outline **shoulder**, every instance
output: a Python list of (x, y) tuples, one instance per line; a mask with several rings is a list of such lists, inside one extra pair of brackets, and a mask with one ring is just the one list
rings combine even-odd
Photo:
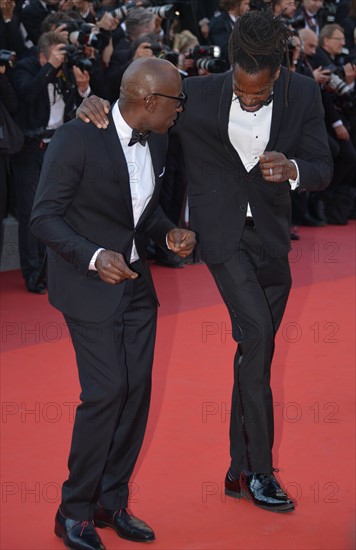
[(187, 94), (191, 91), (204, 90), (215, 90), (222, 88), (227, 78), (230, 78), (230, 71), (225, 73), (215, 74), (211, 74), (207, 76), (197, 76), (186, 78), (183, 83), (184, 90)]

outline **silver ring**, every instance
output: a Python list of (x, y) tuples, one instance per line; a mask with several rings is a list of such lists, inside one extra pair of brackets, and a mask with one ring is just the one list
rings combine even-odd
[(269, 175), (272, 176), (273, 176), (273, 169), (271, 168), (269, 168)]

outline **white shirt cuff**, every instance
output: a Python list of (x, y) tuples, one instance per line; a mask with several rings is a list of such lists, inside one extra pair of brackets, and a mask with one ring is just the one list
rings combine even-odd
[(171, 250), (171, 249), (168, 243), (168, 232), (166, 235), (166, 245), (169, 250)]
[(99, 248), (94, 254), (92, 258), (91, 259), (89, 266), (89, 270), (97, 271), (95, 264), (97, 257), (102, 250), (106, 250), (103, 248)]
[(296, 179), (289, 179), (289, 182), (292, 190), (294, 190), (299, 186), (300, 182), (299, 177), (300, 177), (299, 170), (297, 163), (294, 159), (290, 159), (294, 164), (296, 168), (297, 174), (297, 175)]
[(83, 98), (85, 98), (89, 97), (90, 93), (91, 93), (91, 89), (89, 85), (88, 88), (83, 92), (82, 93), (78, 87), (78, 91), (79, 95)]
[(342, 120), (338, 120), (332, 124), (332, 127), (335, 128), (343, 125), (343, 121)]

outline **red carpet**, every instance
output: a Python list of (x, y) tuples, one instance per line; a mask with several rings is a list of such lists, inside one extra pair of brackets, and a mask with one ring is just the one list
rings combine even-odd
[[(161, 303), (154, 372), (153, 398), (147, 436), (132, 482), (131, 510), (155, 528), (157, 540), (152, 547), (158, 550), (287, 550), (350, 550), (354, 548), (354, 489), (355, 413), (354, 409), (355, 325), (355, 221), (344, 227), (300, 228), (301, 239), (293, 247), (291, 258), (294, 286), (278, 338), (273, 370), (276, 434), (274, 465), (280, 468), (280, 479), (298, 504), (293, 514), (275, 514), (259, 510), (246, 501), (236, 501), (223, 495), (223, 481), (229, 461), (228, 426), (234, 345), (231, 339), (228, 317), (205, 265), (195, 265), (176, 271), (152, 266)], [(66, 464), (75, 407), (79, 393), (73, 352), (61, 315), (48, 305), (46, 296), (33, 296), (25, 291), (19, 271), (1, 273), (2, 351), (1, 376), (2, 406), (1, 441), (1, 550), (59, 550), (65, 547), (53, 535), (53, 518), (59, 502), (61, 483), (66, 476)], [(108, 550), (142, 549), (142, 545), (124, 541), (107, 529), (99, 531)]]

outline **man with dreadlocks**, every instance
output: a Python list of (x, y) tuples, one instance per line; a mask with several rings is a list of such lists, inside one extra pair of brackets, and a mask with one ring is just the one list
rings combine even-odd
[[(281, 512), (294, 510), (294, 504), (282, 488), (274, 475), (272, 455), (274, 425), (270, 373), (276, 334), (285, 310), (291, 283), (288, 255), (290, 244), (290, 188), (302, 191), (321, 190), (327, 187), (332, 175), (332, 159), (329, 152), (319, 88), (312, 79), (287, 71), (281, 64), (291, 33), (281, 17), (276, 17), (269, 11), (251, 11), (239, 18), (232, 32), (230, 43), (230, 59), (233, 70), (226, 73), (185, 79), (183, 88), (189, 100), (174, 129), (181, 141), (187, 173), (191, 228), (198, 233), (200, 253), (212, 274), (231, 317), (234, 339), (239, 343), (235, 357), (230, 430), (231, 464), (225, 479), (225, 493), (233, 497), (243, 496), (262, 509)], [(98, 99), (88, 99), (80, 109), (81, 119), (106, 127), (106, 117)]]

